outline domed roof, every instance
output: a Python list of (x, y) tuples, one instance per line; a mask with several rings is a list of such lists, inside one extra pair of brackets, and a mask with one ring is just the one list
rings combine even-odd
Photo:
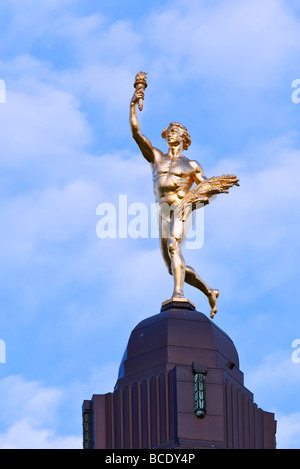
[(213, 321), (203, 314), (190, 307), (186, 303), (180, 304), (176, 302), (162, 308), (161, 312), (140, 322), (133, 330), (130, 336), (127, 347), (120, 365), (119, 379), (142, 373), (144, 377), (149, 369), (148, 373), (162, 371), (167, 363), (168, 369), (177, 365), (191, 365), (196, 362), (205, 364), (209, 367), (239, 369), (239, 361), (238, 354), (233, 342), (228, 335), (217, 326)]

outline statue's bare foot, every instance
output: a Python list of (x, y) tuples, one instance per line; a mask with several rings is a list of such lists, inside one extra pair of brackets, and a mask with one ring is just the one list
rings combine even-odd
[(211, 310), (210, 317), (213, 318), (217, 312), (217, 305), (216, 307), (217, 300), (219, 296), (219, 290), (215, 289), (211, 289), (208, 295), (209, 303), (212, 309)]

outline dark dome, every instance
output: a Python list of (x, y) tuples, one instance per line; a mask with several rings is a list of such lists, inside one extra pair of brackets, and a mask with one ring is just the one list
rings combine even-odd
[(120, 365), (119, 374), (119, 379), (141, 372), (145, 375), (145, 371), (149, 369), (148, 373), (157, 372), (163, 364), (171, 367), (179, 364), (191, 366), (193, 362), (205, 363), (210, 367), (239, 369), (239, 360), (237, 351), (233, 342), (228, 335), (221, 330), (213, 321), (203, 314), (192, 309), (183, 308), (183, 306), (175, 307), (172, 303), (169, 308), (163, 310), (158, 314), (141, 321), (133, 330), (129, 339), (127, 347)]

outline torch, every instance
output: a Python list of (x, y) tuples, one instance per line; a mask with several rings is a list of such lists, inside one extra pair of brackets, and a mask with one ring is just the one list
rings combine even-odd
[[(144, 91), (146, 89), (147, 85), (146, 77), (147, 73), (143, 72), (140, 72), (136, 75), (135, 80), (134, 86), (138, 92), (138, 90)], [(139, 110), (142, 111), (143, 107), (143, 98), (139, 98), (138, 103)]]

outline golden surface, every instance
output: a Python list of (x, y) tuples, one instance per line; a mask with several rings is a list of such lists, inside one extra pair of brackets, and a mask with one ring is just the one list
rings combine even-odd
[(196, 307), (194, 303), (193, 303), (189, 300), (185, 298), (172, 298), (167, 300), (166, 300), (162, 302), (162, 306), (164, 306), (175, 301), (183, 302), (187, 302), (193, 306), (195, 309)]
[(187, 218), (192, 211), (205, 205), (218, 193), (228, 193), (228, 189), (234, 185), (239, 185), (235, 175), (225, 175), (218, 177), (207, 178), (200, 164), (196, 161), (190, 160), (183, 154), (183, 150), (187, 150), (192, 141), (186, 128), (179, 123), (173, 122), (161, 133), (168, 145), (168, 152), (164, 153), (158, 149), (152, 146), (151, 142), (141, 132), (136, 108), (137, 104), (142, 111), (143, 107), (144, 92), (147, 85), (145, 72), (139, 72), (134, 83), (135, 91), (130, 104), (130, 122), (132, 135), (145, 159), (150, 163), (152, 169), (155, 199), (159, 205), (159, 228), (161, 252), (169, 273), (173, 276), (174, 288), (171, 300), (185, 300), (184, 293), (184, 282), (188, 283), (201, 291), (207, 296), (211, 309), (210, 317), (213, 318), (217, 311), (217, 299), (219, 295), (219, 291), (210, 287), (203, 281), (192, 267), (186, 265), (181, 249), (186, 233), (186, 224)]

